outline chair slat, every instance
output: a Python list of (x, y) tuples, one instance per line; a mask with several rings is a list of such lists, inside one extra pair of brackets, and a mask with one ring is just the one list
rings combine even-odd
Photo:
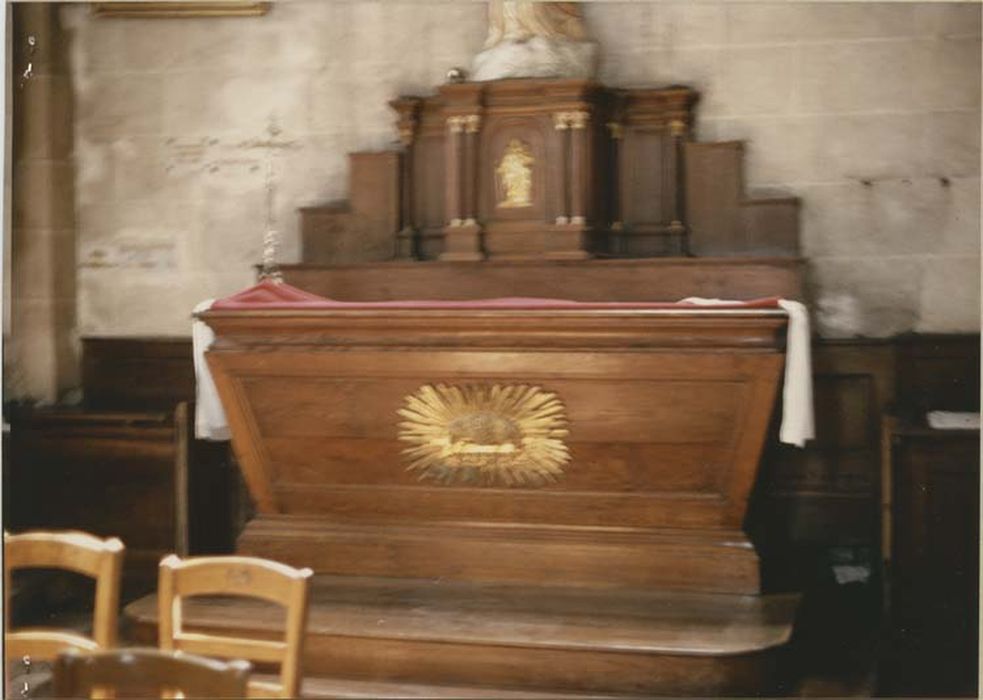
[(188, 632), (182, 632), (174, 637), (175, 645), (178, 649), (196, 654), (211, 655), (228, 658), (243, 658), (251, 661), (262, 662), (281, 662), (287, 650), (287, 645), (283, 642), (237, 638)]
[(89, 651), (99, 650), (100, 646), (94, 640), (81, 635), (65, 631), (45, 629), (24, 628), (14, 632), (8, 633), (5, 637), (5, 657), (10, 658), (15, 658), (27, 656), (38, 659), (52, 659), (60, 653), (68, 650)]

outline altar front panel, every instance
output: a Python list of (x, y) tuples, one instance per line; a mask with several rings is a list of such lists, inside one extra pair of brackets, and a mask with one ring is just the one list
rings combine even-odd
[[(654, 330), (672, 320), (595, 315), (561, 322), (539, 317), (543, 330), (535, 330), (536, 318), (492, 314), (470, 328), (446, 317), (417, 317), (410, 329), (404, 314), (398, 319), (352, 317), (342, 332), (343, 313), (319, 330), (309, 317), (302, 335), (297, 327), (284, 336), (282, 323), (273, 336), (225, 337), (209, 358), (219, 381), (231, 383), (243, 415), (238, 416), (261, 449), (255, 476), (262, 511), (335, 514), (336, 495), (343, 491), (347, 499), (378, 499), (386, 516), (397, 518), (506, 520), (539, 523), (662, 527), (683, 524), (708, 527), (735, 526), (731, 505), (743, 506), (749, 452), (763, 439), (783, 359), (777, 336), (774, 347), (718, 348), (710, 335), (694, 340), (677, 328), (674, 348)], [(407, 470), (406, 443), (400, 441), (401, 408), (425, 386), (455, 387), (533, 387), (555, 396), (562, 408), (568, 462), (548, 483), (507, 488), (507, 484), (444, 485)], [(716, 318), (721, 343), (729, 328)], [(494, 324), (507, 323), (510, 331), (494, 332)], [(772, 330), (784, 320), (765, 317)]]

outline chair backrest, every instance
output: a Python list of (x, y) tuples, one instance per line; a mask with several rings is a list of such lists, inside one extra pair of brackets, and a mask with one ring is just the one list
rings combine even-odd
[[(31, 531), (14, 535), (4, 533), (4, 580), (7, 609), (5, 617), (5, 657), (10, 658), (27, 656), (40, 659), (52, 659), (64, 649), (92, 650), (112, 648), (116, 644), (121, 568), (125, 548), (118, 538), (102, 539), (83, 532), (71, 531), (58, 532)], [(27, 568), (49, 568), (73, 571), (95, 579), (95, 597), (91, 639), (73, 631), (44, 628), (27, 628), (15, 631), (9, 630), (10, 608), (11, 574), (14, 570)]]
[(251, 664), (241, 660), (226, 662), (175, 652), (166, 652), (153, 649), (114, 649), (114, 650), (83, 653), (71, 651), (60, 654), (55, 660), (53, 668), (55, 697), (68, 698), (113, 697), (151, 697), (172, 698), (180, 696), (186, 698), (246, 698)]
[[(272, 688), (251, 683), (252, 696), (269, 694), (282, 697), (298, 697), (301, 678), (301, 662), (307, 614), (308, 582), (313, 573), (309, 568), (298, 569), (276, 562), (258, 558), (235, 556), (198, 557), (183, 560), (171, 554), (160, 562), (158, 587), (159, 645), (162, 650), (178, 650), (227, 658), (244, 658), (254, 662), (280, 663), (280, 685)], [(185, 631), (182, 624), (182, 598), (204, 595), (241, 596), (271, 601), (285, 608), (285, 633), (283, 641), (250, 639)]]

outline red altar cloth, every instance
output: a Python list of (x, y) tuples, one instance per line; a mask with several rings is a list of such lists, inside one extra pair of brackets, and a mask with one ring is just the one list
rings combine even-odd
[(779, 298), (767, 298), (748, 301), (729, 301), (717, 303), (698, 303), (689, 301), (667, 302), (584, 302), (556, 299), (514, 297), (491, 299), (449, 301), (417, 300), (374, 302), (353, 302), (333, 300), (306, 292), (284, 283), (263, 280), (256, 285), (233, 295), (216, 301), (211, 306), (211, 310), (300, 309), (341, 310), (398, 309), (459, 309), (590, 310), (594, 309), (615, 310), (690, 310), (779, 309)]
[[(349, 302), (324, 298), (282, 283), (267, 279), (246, 290), (216, 301), (206, 308), (210, 311), (280, 310), (287, 311), (354, 311), (379, 309), (432, 310), (478, 310), (585, 311), (593, 310), (622, 311), (634, 310), (685, 313), (764, 311), (774, 310), (789, 315), (787, 354), (783, 392), (784, 407), (780, 441), (802, 446), (815, 435), (813, 410), (809, 323), (807, 310), (801, 303), (772, 297), (746, 301), (736, 301), (693, 298), (675, 302), (581, 302), (570, 300), (535, 298), (508, 298), (448, 301), (426, 300), (408, 300), (377, 302)], [(204, 360), (204, 354), (214, 338), (204, 323), (197, 321), (193, 333), (199, 390), (198, 395), (197, 435), (206, 439), (228, 439), (225, 416)]]

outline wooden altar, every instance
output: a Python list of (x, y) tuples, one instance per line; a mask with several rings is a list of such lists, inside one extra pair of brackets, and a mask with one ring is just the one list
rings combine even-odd
[[(586, 303), (527, 300), (435, 303), (351, 304), (289, 299), (293, 288), (266, 283), (201, 314), (217, 335), (207, 359), (229, 418), (235, 451), (258, 512), (238, 540), (238, 551), (314, 568), (317, 573), (304, 669), (316, 679), (445, 686), (532, 692), (631, 694), (749, 694), (775, 687), (774, 664), (791, 634), (797, 596), (761, 594), (758, 555), (741, 528), (783, 370), (786, 317), (770, 300), (732, 309), (649, 303)], [(264, 629), (274, 623), (267, 612), (204, 605), (189, 612), (189, 620), (211, 629)], [(152, 601), (140, 601), (128, 612), (149, 639), (155, 615)]]
[[(687, 88), (615, 90), (582, 80), (506, 80), (441, 85), (434, 96), (396, 98), (400, 150), (351, 154), (351, 200), (301, 210), (304, 263), (281, 268), (288, 285), (265, 283), (200, 315), (217, 335), (207, 358), (230, 422), (234, 449), (258, 513), (239, 536), (237, 551), (316, 569), (305, 662), (309, 694), (357, 697), (535, 697), (752, 694), (778, 689), (777, 663), (791, 637), (798, 596), (762, 593), (758, 554), (742, 528), (774, 412), (784, 361), (786, 317), (771, 301), (715, 310), (660, 303), (695, 296), (747, 300), (768, 297), (803, 298), (802, 265), (797, 253), (797, 201), (793, 198), (750, 199), (743, 191), (741, 144), (702, 144), (693, 140), (695, 92)], [(187, 608), (188, 626), (269, 635), (278, 622), (266, 611), (207, 604)], [(155, 602), (146, 598), (127, 609), (139, 638), (154, 640)], [(487, 303), (495, 297), (546, 297)]]

